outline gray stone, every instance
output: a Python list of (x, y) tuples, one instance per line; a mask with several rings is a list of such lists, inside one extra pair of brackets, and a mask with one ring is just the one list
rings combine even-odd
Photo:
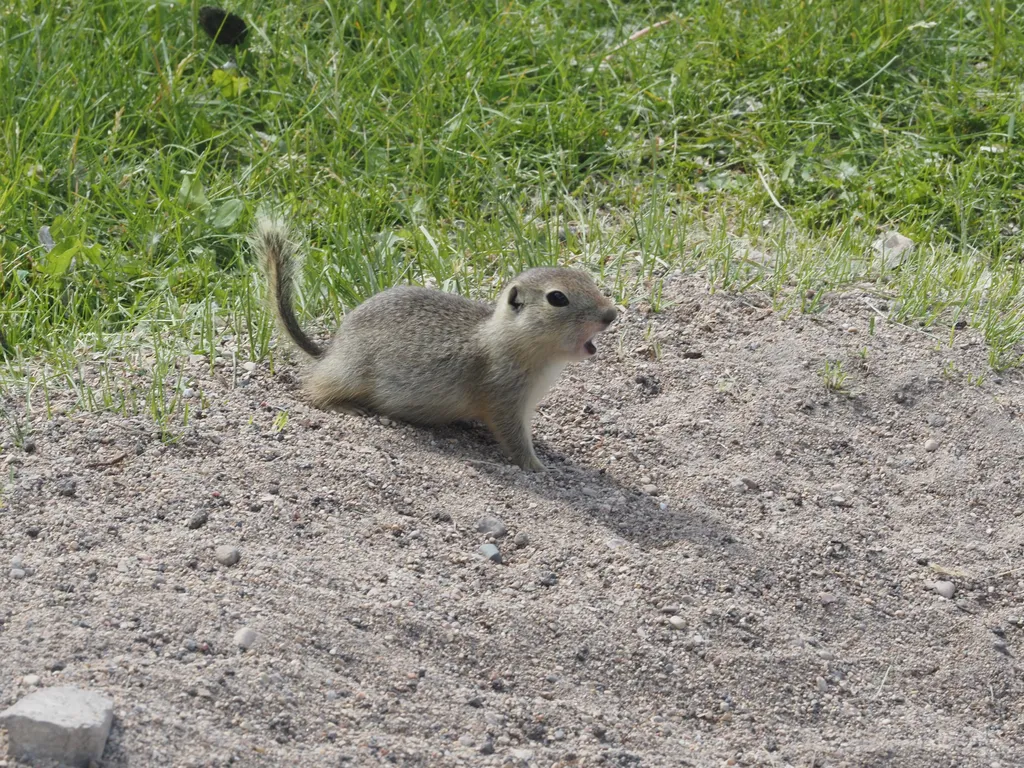
[(502, 563), (502, 557), (500, 552), (497, 547), (493, 544), (488, 543), (480, 546), (478, 551), (482, 556), (491, 561), (500, 564)]
[(235, 645), (243, 649), (249, 649), (254, 645), (257, 639), (257, 635), (254, 630), (248, 627), (243, 627), (237, 631), (233, 639)]
[(897, 232), (893, 231), (883, 234), (873, 242), (872, 247), (879, 255), (883, 263), (887, 269), (892, 269), (902, 264), (910, 250), (915, 245), (913, 241)]
[(25, 686), (34, 687), (39, 685), (41, 679), (39, 675), (33, 674), (28, 674), (21, 679)]
[(930, 426), (938, 428), (944, 426), (946, 423), (946, 417), (939, 413), (930, 413), (927, 418), (927, 422)]
[(480, 519), (477, 524), (477, 529), (479, 532), (499, 538), (503, 537), (507, 534), (507, 529), (504, 523), (498, 518), (491, 516), (485, 516)]
[(933, 452), (937, 451), (940, 445), (939, 441), (933, 438), (929, 438), (925, 443), (925, 450), (928, 452)]
[(216, 548), (215, 552), (215, 556), (218, 562), (225, 566), (229, 567), (240, 561), (240, 552), (237, 547), (229, 545), (221, 545)]
[(756, 492), (760, 490), (759, 484), (755, 481), (746, 477), (738, 477), (729, 482), (730, 488), (738, 492), (742, 492), (751, 491)]
[(659, 490), (657, 486), (653, 484), (644, 484), (641, 489), (644, 494), (652, 496), (658, 495)]
[(101, 759), (113, 720), (113, 701), (97, 693), (72, 687), (52, 687), (34, 691), (0, 714), (0, 724), (7, 729), (10, 754), (17, 760), (29, 763), (54, 761), (62, 765), (84, 767)]
[(529, 538), (527, 534), (523, 532), (516, 533), (514, 540), (514, 544), (516, 548), (521, 549), (525, 548), (529, 543)]
[(192, 515), (187, 524), (187, 528), (194, 530), (203, 527), (208, 521), (208, 514), (204, 511), (198, 511)]
[(9, 573), (9, 576), (13, 579), (21, 579), (25, 578), (27, 574), (25, 570), (21, 568), (12, 568)]
[(668, 618), (669, 623), (674, 629), (682, 631), (686, 629), (687, 625), (686, 621), (682, 617), (675, 615), (673, 615)]
[(955, 592), (955, 585), (951, 581), (941, 580), (932, 583), (931, 586), (937, 594), (947, 599), (952, 599)]

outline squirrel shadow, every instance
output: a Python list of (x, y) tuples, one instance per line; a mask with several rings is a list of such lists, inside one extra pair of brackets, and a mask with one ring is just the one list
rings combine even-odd
[(538, 454), (547, 467), (546, 472), (527, 472), (510, 463), (485, 427), (474, 423), (456, 423), (438, 427), (414, 427), (403, 434), (424, 448), (470, 465), (482, 474), (501, 484), (518, 486), (528, 492), (587, 514), (612, 534), (634, 543), (646, 550), (662, 549), (681, 541), (717, 546), (737, 544), (733, 532), (723, 527), (699, 498), (669, 499), (644, 493), (637, 484), (625, 482), (602, 469), (581, 465), (544, 442), (535, 443)]

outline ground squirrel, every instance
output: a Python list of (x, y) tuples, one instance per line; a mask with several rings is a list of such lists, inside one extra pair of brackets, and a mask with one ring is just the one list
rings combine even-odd
[(533, 268), (522, 273), (504, 287), (495, 306), (434, 289), (407, 286), (390, 288), (368, 299), (346, 315), (329, 345), (323, 349), (303, 332), (294, 313), (292, 295), (297, 252), (284, 222), (272, 217), (260, 217), (249, 240), (265, 271), (271, 308), (290, 339), (314, 361), (304, 387), (315, 406), (345, 411), (372, 412), (415, 423), (436, 424), (475, 419), (487, 425), (512, 460), (526, 470), (544, 469), (533, 450), (531, 425), (535, 407), (555, 382), (567, 363), (591, 358), (597, 352), (593, 339), (617, 318), (617, 309), (585, 272), (562, 268)]

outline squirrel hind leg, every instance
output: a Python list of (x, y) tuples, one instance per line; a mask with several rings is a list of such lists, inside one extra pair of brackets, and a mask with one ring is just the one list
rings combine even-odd
[(362, 416), (372, 415), (373, 411), (366, 405), (372, 390), (365, 380), (354, 371), (338, 365), (325, 365), (321, 363), (313, 371), (305, 383), (305, 390), (312, 404), (319, 409)]
[(341, 414), (366, 418), (374, 416), (375, 412), (368, 408), (356, 403), (348, 402), (333, 402), (333, 401), (316, 406), (322, 410)]

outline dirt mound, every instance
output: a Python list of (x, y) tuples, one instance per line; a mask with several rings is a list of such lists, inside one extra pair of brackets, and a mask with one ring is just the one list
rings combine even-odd
[[(1017, 657), (1024, 651), (1023, 386), (1021, 375), (988, 373), (984, 347), (972, 329), (937, 335), (889, 323), (864, 296), (833, 297), (821, 315), (783, 318), (756, 296), (709, 295), (704, 281), (678, 276), (665, 290), (676, 301), (657, 316), (631, 310), (603, 339), (597, 362), (569, 367), (535, 421), (539, 456), (552, 470), (534, 476), (509, 466), (482, 427), (431, 429), (318, 412), (300, 402), (294, 367), (260, 368), (237, 379), (182, 361), (207, 403), (175, 444), (162, 443), (147, 419), (81, 413), (32, 422), (35, 451), (4, 450), (0, 528), (0, 708), (28, 692), (25, 676), (102, 690), (118, 705), (104, 765), (687, 765), (1010, 766), (1023, 754), (1024, 686)], [(502, 565), (481, 558), (481, 518), (497, 518)], [(240, 561), (227, 567), (214, 554), (222, 544), (239, 547)], [(235, 635), (245, 626), (257, 634), (250, 650), (239, 650)]]

